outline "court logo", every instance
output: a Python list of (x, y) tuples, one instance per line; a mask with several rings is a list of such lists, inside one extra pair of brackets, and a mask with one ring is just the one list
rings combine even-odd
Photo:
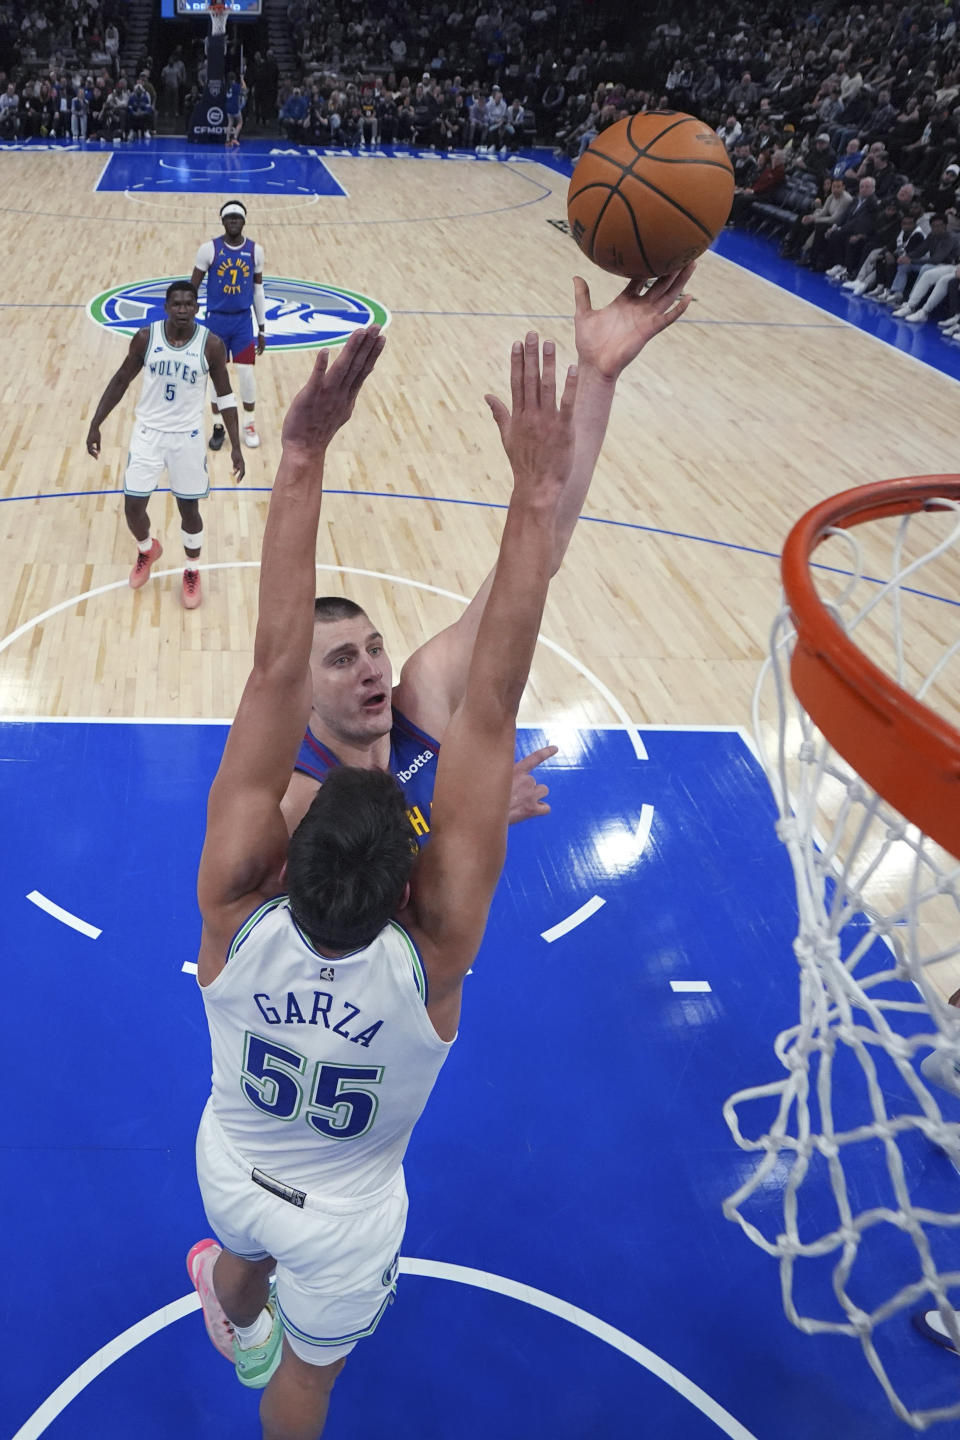
[[(391, 321), (389, 311), (377, 300), (337, 287), (292, 278), (264, 276), (267, 342), (271, 349), (294, 350), (330, 347), (343, 343), (355, 329), (374, 323), (385, 326)], [(163, 318), (165, 292), (172, 280), (183, 279), (182, 275), (170, 275), (118, 286), (94, 297), (87, 306), (88, 315), (97, 324), (129, 338), (139, 329)], [(202, 290), (200, 318), (204, 316), (204, 294)]]

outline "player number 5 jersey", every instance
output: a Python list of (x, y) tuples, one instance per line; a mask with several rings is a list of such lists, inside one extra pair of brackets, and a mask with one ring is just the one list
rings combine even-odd
[(178, 432), (188, 432), (202, 426), (208, 368), (205, 355), (205, 344), (209, 331), (197, 323), (193, 335), (185, 346), (173, 346), (166, 340), (164, 321), (151, 324), (142, 374), (142, 387), (135, 414), (141, 423), (155, 430)]

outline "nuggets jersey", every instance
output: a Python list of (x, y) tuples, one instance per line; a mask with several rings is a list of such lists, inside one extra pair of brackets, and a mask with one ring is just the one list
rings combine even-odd
[[(420, 730), (398, 711), (393, 709), (388, 768), (398, 781), (407, 801), (407, 812), (419, 846), (424, 844), (430, 832), (430, 809), (436, 777), (439, 743)], [(334, 753), (320, 742), (308, 729), (296, 758), (294, 769), (308, 775), (322, 783), (331, 769), (341, 763)]]
[(141, 393), (135, 413), (141, 423), (156, 431), (189, 432), (202, 426), (207, 375), (208, 368), (204, 352), (208, 331), (203, 325), (196, 323), (193, 335), (186, 345), (172, 346), (166, 339), (165, 321), (157, 321), (150, 326), (147, 348), (143, 364)]
[(238, 246), (228, 245), (221, 235), (213, 240), (213, 259), (208, 268), (206, 282), (207, 314), (235, 313), (249, 311), (253, 303), (254, 275), (257, 271), (254, 240), (246, 239)]
[(402, 927), (391, 921), (369, 947), (332, 959), (319, 954), (295, 924), (287, 897), (281, 894), (255, 911), (234, 937), (223, 971), (202, 993), (210, 1031), (213, 1063), (211, 1104), (225, 1135), (245, 1159), (277, 1180), (318, 1195), (355, 1199), (383, 1189), (397, 1174), (413, 1130), (451, 1046), (437, 1035), (426, 1012), (426, 977), (418, 952)]

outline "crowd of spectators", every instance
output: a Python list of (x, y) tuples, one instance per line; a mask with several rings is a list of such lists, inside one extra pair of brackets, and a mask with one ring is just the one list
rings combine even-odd
[(956, 5), (841, 5), (804, 15), (749, 4), (734, 11), (737, 20), (700, 7), (685, 25), (681, 15), (653, 28), (642, 63), (658, 80), (646, 100), (649, 108), (689, 109), (711, 124), (724, 140), (734, 167), (735, 194), (730, 223), (778, 235), (781, 254), (829, 277), (849, 293), (892, 308), (894, 316), (916, 324), (937, 318), (946, 335), (960, 338), (960, 38)]
[[(690, 110), (715, 128), (731, 153), (736, 189), (730, 223), (779, 233), (782, 253), (916, 323), (941, 315), (944, 330), (960, 334), (960, 45), (958, 0), (946, 5), (830, 4), (808, 13), (778, 7), (776, 0), (747, 0), (732, 10), (688, 0), (673, 0), (663, 17), (650, 16), (635, 50), (610, 45), (599, 31), (599, 8), (571, 0), (534, 0), (509, 6), (462, 0), (290, 0), (286, 14), (297, 62), (284, 76), (271, 49), (248, 56), (245, 93), (254, 121), (296, 143), (354, 146), (390, 144), (511, 151), (538, 138), (574, 161), (598, 134), (622, 117), (645, 111)], [(204, 84), (204, 62), (189, 72), (179, 45), (155, 77), (148, 57), (132, 86), (119, 71), (125, 0), (0, 0), (0, 57), (14, 56), (0, 76), (0, 139), (46, 135), (111, 140), (149, 134), (160, 114), (181, 115)]]
[(156, 94), (149, 77), (149, 65), (131, 86), (121, 72), (120, 59), (127, 0), (4, 0), (0, 5), (0, 141), (26, 140), (37, 137), (116, 140), (149, 134), (155, 126)]

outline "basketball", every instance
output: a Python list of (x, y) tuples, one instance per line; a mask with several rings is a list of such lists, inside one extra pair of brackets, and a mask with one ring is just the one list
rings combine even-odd
[(627, 117), (598, 134), (575, 166), (568, 193), (568, 217), (571, 231), (581, 249), (600, 268), (628, 278), (652, 278), (675, 272), (705, 251), (729, 217), (734, 189), (733, 169), (723, 141), (700, 119), (674, 111)]

